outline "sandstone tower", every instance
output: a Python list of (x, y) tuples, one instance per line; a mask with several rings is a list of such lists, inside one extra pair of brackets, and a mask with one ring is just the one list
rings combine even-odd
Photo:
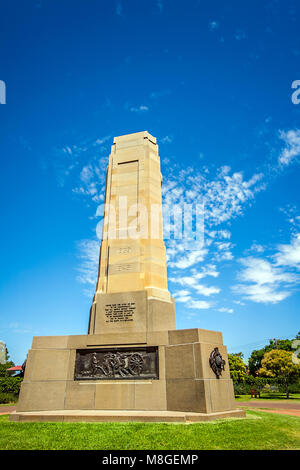
[[(89, 322), (89, 334), (129, 331), (141, 332), (168, 330), (175, 329), (175, 313), (174, 302), (168, 290), (167, 281), (166, 249), (163, 239), (162, 208), (162, 198), (161, 193), (162, 177), (160, 167), (160, 161), (156, 139), (147, 132), (137, 133), (114, 138), (107, 170), (103, 235), (100, 252), (99, 271), (97, 286)], [(119, 306), (123, 305), (123, 315)]]
[(34, 337), (28, 356), (24, 378), (16, 411), (10, 415), (10, 420), (21, 421), (156, 421), (191, 422), (228, 417), (244, 417), (246, 412), (235, 409), (233, 385), (230, 375), (227, 352), (220, 332), (195, 328), (182, 330), (175, 330), (175, 307), (167, 286), (166, 254), (162, 229), (161, 171), (156, 139), (147, 132), (140, 132), (115, 138), (109, 159), (107, 174), (103, 234), (100, 253), (98, 283), (90, 312), (88, 334), (68, 336), (54, 336)]

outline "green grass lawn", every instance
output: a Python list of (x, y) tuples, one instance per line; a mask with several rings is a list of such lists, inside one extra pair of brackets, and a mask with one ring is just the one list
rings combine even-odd
[(262, 449), (300, 449), (300, 418), (290, 416), (252, 411), (247, 411), (247, 419), (236, 419), (219, 420), (212, 422), (191, 424), (139, 423), (25, 423), (9, 422), (8, 415), (0, 416), (0, 450), (66, 450), (73, 449), (83, 450), (164, 450), (239, 449), (243, 450)]
[(288, 399), (287, 400), (285, 394), (268, 392), (269, 393), (263, 393), (262, 391), (260, 398), (255, 398), (251, 399), (251, 395), (240, 395), (235, 397), (236, 401), (243, 401), (241, 402), (248, 401), (271, 400), (275, 400), (279, 401), (282, 400), (289, 403), (295, 402), (299, 402), (300, 400), (300, 394), (290, 394), (290, 398)]

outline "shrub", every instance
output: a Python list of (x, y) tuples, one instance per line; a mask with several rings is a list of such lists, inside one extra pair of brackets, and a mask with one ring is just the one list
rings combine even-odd
[(300, 393), (300, 382), (295, 382), (297, 383), (290, 384), (289, 387), (290, 393)]
[(0, 377), (0, 393), (4, 393), (12, 394), (18, 396), (20, 389), (22, 378), (18, 377)]
[(240, 383), (234, 383), (234, 390), (235, 396), (242, 395), (249, 395), (251, 390), (252, 386), (244, 382)]
[(17, 402), (18, 398), (18, 396), (12, 393), (6, 393), (0, 392), (0, 404), (4, 404), (13, 403)]
[(271, 378), (258, 377), (254, 377), (248, 374), (241, 382), (234, 382), (234, 387), (235, 395), (248, 395), (251, 393), (251, 389), (255, 389), (258, 391), (281, 391), (279, 385), (275, 379)]

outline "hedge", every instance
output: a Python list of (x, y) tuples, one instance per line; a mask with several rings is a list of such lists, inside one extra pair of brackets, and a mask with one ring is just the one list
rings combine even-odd
[[(16, 403), (18, 399), (18, 396), (14, 394), (10, 393), (4, 393), (0, 392), (0, 402), (1, 404), (5, 404)], [(1, 407), (0, 410), (1, 412)]]
[[(278, 382), (276, 378), (254, 377), (250, 375), (245, 377), (243, 381), (239, 382), (234, 382), (234, 387), (235, 395), (248, 395), (251, 393), (251, 389), (255, 389), (260, 392), (264, 389), (269, 391), (274, 392), (284, 393), (284, 389), (281, 383)], [(289, 385), (290, 393), (300, 393), (300, 381)]]
[(21, 384), (23, 379), (19, 377), (0, 377), (0, 393), (9, 393), (13, 394), (17, 396), (19, 393)]

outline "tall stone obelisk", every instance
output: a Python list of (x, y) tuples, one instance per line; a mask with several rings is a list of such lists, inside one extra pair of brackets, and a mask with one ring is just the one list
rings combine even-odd
[(166, 252), (163, 240), (160, 161), (156, 139), (147, 132), (140, 132), (115, 138), (109, 160), (107, 174), (103, 234), (100, 252), (98, 281), (90, 313), (88, 334), (68, 336), (56, 336), (34, 337), (28, 356), (24, 378), (16, 411), (9, 416), (12, 421), (165, 421), (190, 422), (229, 417), (243, 417), (246, 413), (235, 408), (233, 385), (229, 371), (227, 351), (220, 332), (195, 328), (183, 330), (175, 330), (175, 307), (167, 287)]
[(160, 161), (156, 139), (146, 131), (114, 138), (107, 170), (103, 234), (100, 252), (99, 271), (97, 286), (93, 304), (90, 313), (89, 334), (122, 332), (126, 331), (144, 333), (148, 331), (158, 331), (175, 329), (175, 306), (168, 290), (167, 281), (166, 249), (163, 239), (162, 206)]

